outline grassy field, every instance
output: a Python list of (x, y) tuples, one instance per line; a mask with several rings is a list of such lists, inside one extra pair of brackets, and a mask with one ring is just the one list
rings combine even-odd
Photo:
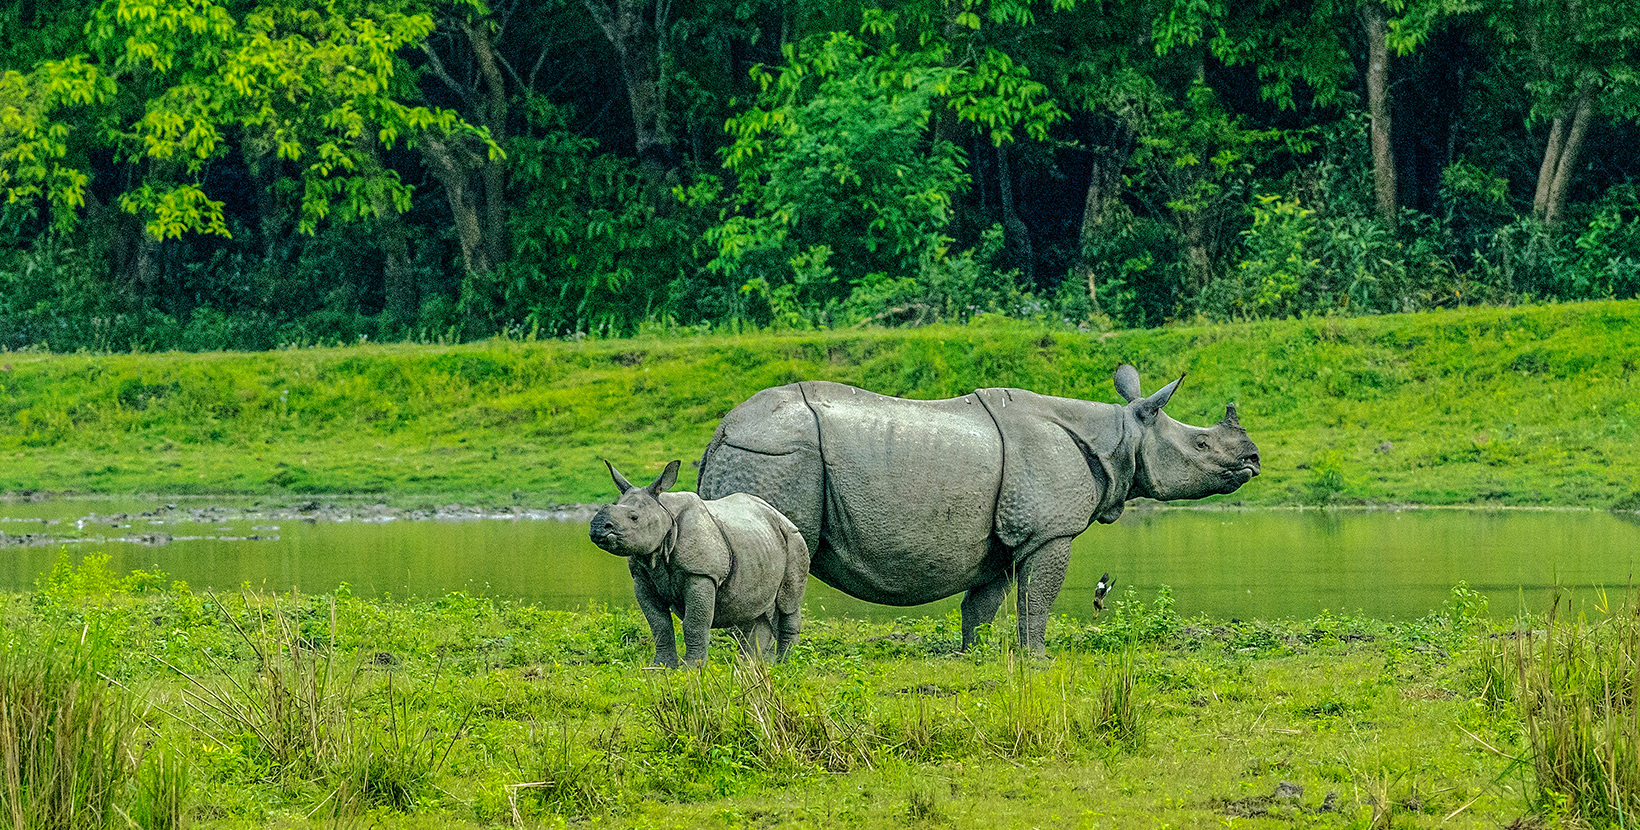
[(456, 594), (419, 602), (364, 601), (347, 595), (199, 595), (152, 572), (117, 578), (91, 556), (78, 567), (65, 561), (31, 593), (0, 598), (0, 814), (20, 828), (589, 827), (633, 828), (1144, 827), (1596, 827), (1632, 820), (1640, 806), (1640, 723), (1634, 722), (1636, 618), (1626, 605), (1582, 609), (1575, 619), (1493, 622), (1480, 596), (1459, 586), (1438, 613), (1397, 624), (1330, 615), (1307, 621), (1218, 623), (1175, 616), (1167, 596), (1122, 598), (1095, 623), (1053, 620), (1048, 661), (1019, 660), (997, 632), (971, 654), (956, 655), (956, 620), (810, 621), (790, 661), (773, 667), (736, 660), (731, 643), (718, 639), (703, 671), (650, 671), (648, 632), (635, 611), (568, 613)]
[(496, 341), (462, 346), (365, 346), (246, 354), (73, 355), (0, 354), (0, 491), (253, 495), (292, 499), (312, 494), (366, 494), (401, 505), (443, 500), (536, 504), (598, 502), (610, 495), (598, 457), (610, 457), (634, 478), (653, 475), (671, 458), (697, 459), (721, 415), (762, 387), (803, 379), (838, 379), (888, 394), (926, 398), (958, 395), (982, 386), (1015, 386), (1053, 394), (1116, 402), (1110, 376), (1120, 361), (1138, 365), (1150, 390), (1183, 372), (1190, 373), (1168, 410), (1181, 421), (1212, 423), (1233, 399), (1264, 458), (1264, 474), (1229, 499), (1250, 504), (1365, 503), (1640, 506), (1640, 458), (1632, 444), (1640, 416), (1640, 300), (1496, 309), (1470, 309), (1351, 319), (1314, 319), (1086, 335), (997, 319), (962, 327), (534, 343)]

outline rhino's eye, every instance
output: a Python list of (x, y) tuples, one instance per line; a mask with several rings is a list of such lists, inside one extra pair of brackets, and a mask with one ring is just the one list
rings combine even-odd
[(633, 511), (628, 514), (629, 520), (636, 521), (639, 517), (637, 511)]
[(1198, 437), (1196, 444), (1198, 450), (1207, 450), (1209, 446), (1209, 443), (1205, 437)]

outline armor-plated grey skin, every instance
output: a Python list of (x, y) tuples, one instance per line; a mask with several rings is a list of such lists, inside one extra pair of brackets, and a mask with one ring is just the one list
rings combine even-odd
[(915, 605), (966, 592), (961, 606), (964, 650), (973, 643), (975, 627), (992, 621), (1011, 580), (1017, 575), (1019, 640), (1034, 653), (1044, 653), (1046, 620), (1066, 573), (1072, 540), (1094, 522), (1115, 522), (1129, 498), (1185, 499), (1232, 492), (1259, 473), (1259, 457), (1230, 404), (1222, 421), (1208, 429), (1176, 422), (1162, 411), (1180, 380), (1144, 398), (1136, 369), (1124, 364), (1115, 375), (1116, 390), (1129, 402), (1125, 406), (1046, 396), (1018, 389), (990, 388), (946, 400), (918, 401), (890, 397), (831, 382), (803, 382), (763, 390), (724, 416), (702, 459), (698, 491), (706, 499), (740, 492), (756, 494), (790, 518), (808, 542), (813, 575), (856, 598), (891, 605)]
[(672, 619), (674, 612), (682, 619), (686, 665), (699, 665), (706, 660), (710, 628), (733, 628), (743, 651), (763, 653), (770, 641), (777, 642), (776, 660), (783, 658), (799, 636), (801, 603), (808, 575), (809, 548), (793, 523), (757, 496), (742, 493), (707, 501), (692, 493), (666, 493), (676, 480), (680, 462), (673, 460), (649, 487), (634, 487), (606, 461), (621, 496), (616, 503), (602, 507), (589, 523), (591, 542), (608, 552), (628, 558), (638, 604), (654, 636), (656, 665), (679, 666)]

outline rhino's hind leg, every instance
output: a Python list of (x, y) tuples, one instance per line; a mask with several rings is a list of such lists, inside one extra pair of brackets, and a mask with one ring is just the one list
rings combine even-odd
[(992, 622), (1005, 596), (1009, 581), (1009, 575), (1005, 573), (989, 583), (970, 589), (965, 595), (961, 603), (962, 644), (960, 651), (967, 652), (975, 642), (975, 632), (978, 626)]
[(736, 640), (742, 655), (748, 658), (769, 659), (774, 652), (775, 632), (769, 617), (765, 616), (732, 629), (732, 635)]
[(777, 611), (777, 647), (775, 658), (776, 662), (783, 661), (791, 648), (798, 640), (801, 627), (800, 610), (787, 613)]
[(1047, 541), (1021, 559), (1017, 597), (1018, 628), (1021, 645), (1026, 652), (1038, 656), (1045, 655), (1045, 633), (1052, 606), (1061, 588), (1068, 566), (1073, 538), (1064, 537)]

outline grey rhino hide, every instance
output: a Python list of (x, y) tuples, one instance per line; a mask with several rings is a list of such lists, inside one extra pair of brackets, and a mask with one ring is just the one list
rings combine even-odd
[(1179, 382), (1140, 398), (1137, 372), (1125, 365), (1117, 374), (1117, 390), (1131, 402), (1124, 406), (1047, 396), (1019, 389), (989, 388), (956, 398), (932, 401), (898, 399), (831, 382), (807, 382), (765, 389), (726, 415), (703, 456), (699, 490), (706, 497), (745, 492), (757, 494), (790, 518), (808, 541), (813, 575), (855, 597), (889, 605), (914, 605), (967, 591), (962, 607), (964, 648), (971, 644), (975, 626), (991, 621), (1013, 574), (1023, 583), (1018, 596), (1020, 639), (1035, 652), (1043, 650), (1046, 618), (1065, 574), (1071, 540), (1094, 522), (1113, 522), (1131, 497), (1194, 498), (1232, 491), (1258, 473), (1257, 451), (1228, 408), (1225, 420), (1209, 429), (1180, 424), (1161, 411)]
[(685, 664), (705, 662), (709, 628), (733, 628), (744, 650), (759, 650), (774, 641), (778, 657), (783, 657), (799, 635), (801, 602), (808, 574), (809, 549), (794, 524), (757, 496), (739, 493), (707, 501), (695, 494), (664, 492), (675, 480), (679, 462), (673, 461), (652, 486), (634, 487), (610, 465), (609, 470), (622, 494), (617, 503), (601, 508), (588, 526), (593, 543), (609, 552), (627, 557), (638, 603), (654, 634), (657, 664), (678, 666), (672, 619), (674, 613), (684, 622)]

